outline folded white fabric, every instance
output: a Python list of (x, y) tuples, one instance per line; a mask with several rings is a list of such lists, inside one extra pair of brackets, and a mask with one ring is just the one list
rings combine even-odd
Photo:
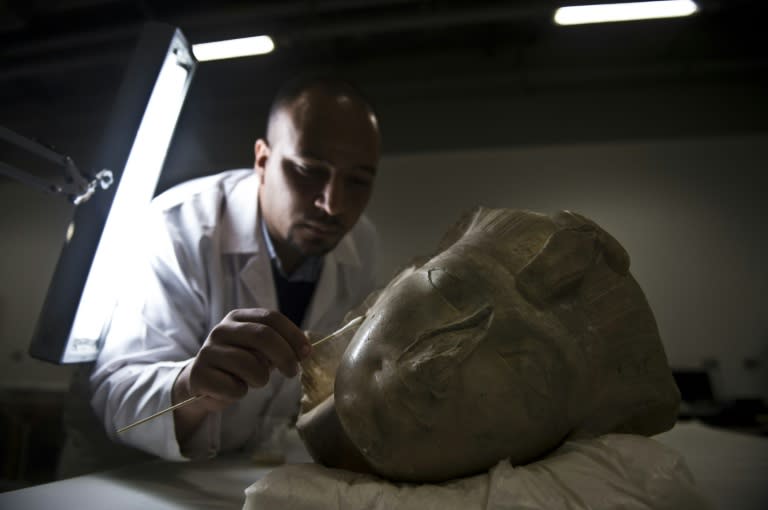
[(439, 484), (395, 484), (376, 477), (310, 464), (287, 465), (275, 469), (247, 489), (244, 510), (258, 510), (288, 508), (294, 510), (363, 509), (439, 510), (468, 509), (501, 510), (703, 510), (711, 508), (698, 491), (683, 458), (675, 451), (650, 438), (623, 434), (610, 434), (595, 439), (570, 441), (542, 460), (527, 465), (514, 467), (504, 460), (486, 473)]

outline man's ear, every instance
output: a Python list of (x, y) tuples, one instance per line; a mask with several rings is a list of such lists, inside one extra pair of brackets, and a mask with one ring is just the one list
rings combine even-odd
[(263, 181), (265, 168), (271, 152), (270, 147), (266, 140), (259, 138), (254, 145), (254, 153), (255, 157), (254, 168), (259, 175), (261, 180)]

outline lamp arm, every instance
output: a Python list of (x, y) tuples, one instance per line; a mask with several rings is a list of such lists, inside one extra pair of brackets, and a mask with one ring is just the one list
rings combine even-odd
[(90, 180), (80, 172), (72, 159), (68, 156), (60, 154), (34, 140), (29, 139), (7, 128), (0, 126), (0, 139), (26, 150), (63, 168), (66, 176), (65, 183), (61, 185), (50, 182), (6, 162), (0, 160), (0, 175), (5, 175), (30, 186), (38, 188), (50, 193), (65, 195), (68, 200), (76, 205), (88, 200), (96, 190), (97, 185), (103, 189), (109, 188), (113, 182), (113, 176), (111, 171), (106, 169), (101, 170)]

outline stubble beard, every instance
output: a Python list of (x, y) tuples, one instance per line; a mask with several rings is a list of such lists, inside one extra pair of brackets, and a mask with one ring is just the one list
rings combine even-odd
[(338, 244), (343, 236), (341, 236), (328, 242), (313, 242), (309, 241), (304, 243), (299, 242), (300, 237), (296, 231), (298, 227), (297, 225), (292, 225), (289, 229), (287, 239), (287, 244), (303, 258), (315, 256), (317, 257), (325, 255), (334, 249)]

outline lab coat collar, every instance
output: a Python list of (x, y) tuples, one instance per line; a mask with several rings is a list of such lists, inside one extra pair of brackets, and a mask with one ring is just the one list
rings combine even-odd
[[(258, 190), (259, 184), (258, 175), (254, 170), (251, 174), (237, 181), (228, 195), (223, 212), (222, 223), (222, 253), (258, 253), (263, 240), (258, 227), (259, 223)], [(351, 236), (347, 234), (325, 258), (326, 266), (333, 260), (338, 263), (355, 267), (360, 267), (361, 263), (360, 258)]]
[(258, 176), (254, 169), (250, 174), (234, 183), (231, 190), (224, 190), (226, 196), (222, 213), (222, 252), (227, 254), (242, 253), (258, 253), (260, 249), (260, 234), (257, 228), (259, 219), (258, 196)]

